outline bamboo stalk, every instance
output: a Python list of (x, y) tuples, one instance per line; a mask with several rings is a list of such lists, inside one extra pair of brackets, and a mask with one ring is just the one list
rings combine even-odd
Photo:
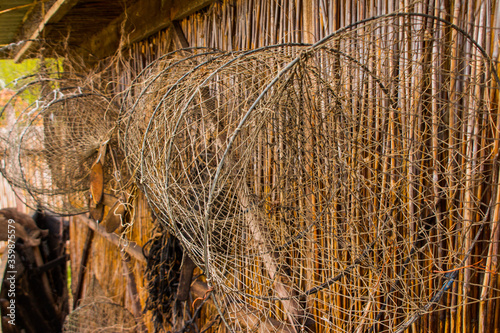
[[(490, 307), (494, 309), (500, 307), (500, 302), (495, 299), (495, 293), (499, 293), (496, 280), (500, 282), (497, 275), (492, 272), (498, 272), (499, 265), (498, 262), (498, 256), (500, 253), (500, 198), (500, 187), (498, 184), (500, 176), (500, 169), (497, 173), (497, 189), (495, 209), (494, 211), (490, 236), (490, 242), (488, 246), (487, 259), (485, 267), (486, 271), (483, 283), (483, 290), (481, 294), (481, 300), (482, 302), (487, 295), (491, 295), (487, 305), (484, 305), (483, 313), (486, 317), (485, 322), (483, 325), (484, 330), (490, 329), (499, 332), (498, 320), (497, 316), (493, 315), (493, 311), (486, 311)], [(495, 140), (492, 154), (496, 160), (499, 154), (500, 122), (497, 117), (497, 124), (494, 132)], [(498, 3), (496, 7), (494, 21), (496, 27), (500, 22), (500, 7)], [(494, 56), (493, 60), (498, 58), (498, 45), (496, 45), (493, 52)], [(499, 98), (498, 92), (496, 92), (493, 97)], [(498, 31), (495, 29), (495, 35), (498, 36)], [(494, 40), (498, 40), (495, 36)], [(497, 114), (499, 111), (497, 108)]]
[[(491, 273), (496, 271), (498, 265), (493, 261), (497, 261), (496, 256), (498, 253), (498, 243), (494, 241), (500, 238), (500, 232), (498, 226), (498, 222), (500, 215), (498, 211), (499, 190), (497, 187), (496, 199), (497, 202), (495, 206), (490, 236), (491, 241), (488, 245), (487, 255), (485, 267), (485, 272), (480, 291), (479, 300), (480, 300), (478, 314), (479, 312), (479, 325), (478, 332), (485, 333), (492, 329), (491, 316), (486, 310), (494, 306), (491, 295), (493, 292), (494, 285), (490, 285), (490, 281), (494, 280)], [(489, 3), (483, 3), (481, 8), (488, 12), (485, 14), (483, 19), (488, 21), (484, 23), (484, 27), (490, 27), (490, 15), (489, 11), (490, 7)], [(498, 119), (497, 122), (496, 131), (493, 133), (496, 139), (494, 143), (492, 155), (496, 157), (499, 150), (499, 145), (498, 140), (499, 136), (498, 127)], [(495, 91), (491, 89), (485, 93), (488, 94), (490, 100), (494, 99)], [(497, 3), (497, 9), (494, 15), (498, 15), (500, 8)], [(491, 68), (486, 68), (486, 73), (491, 74)], [(493, 33), (489, 29), (489, 37), (491, 37)], [(486, 40), (487, 48), (491, 49)], [(497, 186), (498, 188), (498, 171), (497, 173)], [(495, 29), (495, 35), (499, 35), (498, 34)]]
[[(449, 188), (451, 189), (455, 188), (456, 181), (454, 179), (453, 174), (458, 165), (457, 156), (455, 152), (458, 136), (456, 133), (458, 133), (457, 123), (459, 112), (458, 97), (460, 92), (457, 79), (459, 75), (458, 62), (459, 50), (461, 46), (458, 39), (458, 32), (453, 28), (451, 35), (451, 43), (455, 44), (451, 48), (450, 75), (450, 100), (454, 102), (456, 106), (449, 109), (449, 121), (448, 146), (454, 149), (448, 154), (447, 173), (449, 176), (448, 180)], [(452, 288), (451, 304), (450, 309), (450, 332), (459, 332), (460, 324), (460, 316), (455, 305), (459, 303), (458, 287), (456, 283)], [(455, 0), (453, 14), (454, 19), (458, 21), (461, 11), (461, 0)], [(454, 226), (454, 217), (453, 210), (449, 209), (447, 230), (452, 230), (461, 226)], [(454, 207), (454, 198), (455, 194), (453, 190), (449, 190), (447, 204), (448, 208)], [(453, 254), (450, 250), (448, 262), (453, 262)], [(455, 240), (457, 243), (458, 235)], [(459, 21), (455, 23), (459, 24)]]
[[(477, 160), (478, 141), (477, 143), (478, 127), (477, 110), (479, 106), (473, 98), (477, 98), (477, 101), (481, 101), (481, 92), (479, 86), (476, 86), (474, 93), (475, 94), (468, 103), (469, 112), (467, 130), (464, 135), (466, 140), (466, 158), (465, 175), (466, 179), (465, 186), (465, 194), (464, 199), (465, 203), (464, 220), (464, 232), (466, 232), (464, 245), (468, 249), (472, 243), (472, 229), (475, 218), (474, 210), (472, 201), (474, 200), (475, 177)], [(465, 261), (463, 293), (464, 297), (463, 310), (463, 333), (471, 329), (465, 324), (472, 315), (473, 309), (473, 304), (469, 305), (469, 298), (473, 297), (471, 288), (472, 272), (470, 266), (472, 263), (472, 255)], [(481, 69), (475, 62), (470, 70), (471, 77), (475, 77)], [(470, 50), (470, 46), (467, 42), (467, 53), (472, 52), (473, 56), (477, 56), (477, 50)], [(478, 26), (484, 11), (484, 6), (483, 5), (480, 14), (476, 20)], [(482, 29), (477, 29), (477, 37), (480, 38)]]

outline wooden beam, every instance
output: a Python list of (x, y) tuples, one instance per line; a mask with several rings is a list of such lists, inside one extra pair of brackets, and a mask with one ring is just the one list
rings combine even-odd
[(33, 269), (33, 274), (36, 274), (35, 275), (44, 273), (50, 270), (55, 267), (60, 266), (64, 266), (69, 259), (68, 255), (65, 254), (44, 264)]
[[(52, 290), (51, 285), (48, 278), (47, 273), (42, 273), (41, 276), (42, 284), (41, 286), (44, 290), (50, 304), (54, 304), (55, 305), (56, 303), (52, 294)], [(36, 267), (41, 267), (44, 265), (44, 261), (41, 254), (40, 250), (38, 246), (32, 247), (33, 251), (36, 265)]]
[(104, 29), (90, 38), (85, 44), (81, 45), (82, 49), (88, 50), (95, 58), (100, 59), (112, 55), (120, 48), (126, 48), (131, 44), (145, 39), (155, 33), (172, 25), (172, 22), (182, 19), (206, 7), (216, 0), (151, 0), (149, 1), (140, 1), (126, 10), (126, 12), (114, 20)]
[(168, 27), (174, 22), (182, 19), (208, 6), (216, 0), (173, 0), (175, 1), (162, 0), (161, 2), (155, 11), (148, 11), (148, 8), (143, 6), (142, 16), (138, 14), (141, 12), (137, 12), (136, 16), (140, 18), (141, 22), (135, 22), (135, 29), (130, 35), (129, 42), (133, 43), (144, 39), (159, 31)]
[(190, 15), (206, 7), (216, 0), (193, 0), (189, 1), (183, 0), (174, 0), (170, 8), (171, 14), (171, 21), (181, 20)]
[(123, 242), (117, 234), (111, 233), (107, 233), (102, 226), (99, 225), (94, 221), (82, 215), (74, 217), (79, 221), (85, 224), (91, 229), (104, 238), (115, 245), (135, 259), (145, 264), (146, 260), (142, 252), (142, 247), (135, 243), (136, 242), (129, 241), (124, 246)]
[(89, 50), (94, 58), (101, 59), (114, 54), (120, 48), (124, 48), (132, 43), (150, 36), (150, 31), (157, 31), (169, 26), (171, 24), (169, 11), (167, 6), (158, 1), (139, 1), (134, 5), (127, 9), (124, 13), (114, 20), (105, 28), (98, 33), (90, 37), (88, 42), (82, 45), (82, 49)]
[(94, 231), (90, 227), (87, 231), (87, 234), (82, 254), (80, 261), (79, 269), (76, 282), (76, 286), (73, 297), (73, 309), (77, 308), (78, 303), (82, 296), (83, 285), (83, 281), (85, 276), (85, 273), (89, 255), (90, 254), (90, 250), (94, 236)]
[(192, 261), (187, 252), (183, 252), (183, 258), (180, 270), (179, 284), (177, 289), (176, 300), (183, 302), (189, 300), (189, 292), (194, 270), (196, 268), (196, 264)]
[(177, 49), (188, 48), (189, 44), (183, 32), (179, 22), (174, 20), (172, 28), (172, 36), (174, 43), (174, 44)]
[(28, 50), (32, 47), (34, 40), (37, 40), (42, 34), (46, 28), (48, 24), (55, 23), (59, 21), (68, 13), (71, 8), (77, 4), (79, 0), (57, 0), (52, 6), (39, 24), (37, 28), (30, 37), (29, 39), (17, 52), (14, 58), (14, 60), (16, 63), (21, 61)]

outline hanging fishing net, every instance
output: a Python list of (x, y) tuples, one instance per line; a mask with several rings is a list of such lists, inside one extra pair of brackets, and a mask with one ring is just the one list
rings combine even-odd
[[(464, 31), (436, 17), (414, 14), (395, 14), (352, 24), (309, 48), (295, 45), (272, 46), (247, 52), (202, 56), (163, 67), (176, 75), (152, 77), (136, 102), (145, 104), (139, 120), (132, 120), (125, 143), (130, 151), (141, 151), (130, 161), (151, 206), (202, 269), (214, 290), (216, 305), (230, 330), (280, 331), (391, 332), (404, 330), (423, 314), (457, 305), (457, 301), (470, 302), (479, 296), (470, 292), (470, 285), (484, 278), (484, 271), (469, 268), (489, 246), (476, 241), (481, 233), (489, 232), (496, 205), (498, 174), (494, 166), (498, 147), (495, 102), (498, 82), (490, 61), (481, 48)], [(456, 39), (462, 40), (466, 48), (457, 48)]]
[[(141, 153), (144, 145), (143, 138), (146, 131), (150, 124), (152, 114), (160, 113), (165, 100), (173, 90), (175, 94), (183, 94), (182, 89), (176, 87), (177, 81), (186, 75), (196, 66), (197, 62), (205, 62), (209, 58), (221, 52), (204, 49), (193, 48), (175, 51), (167, 54), (150, 64), (139, 73), (129, 85), (124, 94), (124, 102), (121, 106), (120, 112), (119, 141), (126, 157), (130, 173), (139, 178), (142, 174), (137, 172), (142, 158)], [(142, 185), (143, 179), (138, 178), (137, 182)], [(184, 87), (187, 91), (194, 88), (186, 86)]]
[(53, 80), (43, 78), (29, 83), (31, 89), (36, 88), (36, 99), (22, 110), (5, 139), (2, 173), (15, 190), (22, 192), (28, 206), (43, 208), (62, 215), (78, 214), (88, 210), (88, 204), (91, 168), (100, 155), (108, 151), (107, 158), (103, 158), (104, 166), (104, 181), (107, 185), (112, 180), (126, 174), (120, 172), (123, 158), (120, 154), (116, 137), (113, 133), (118, 114), (117, 107), (105, 96), (76, 85), (75, 79)]
[(122, 305), (115, 302), (111, 299), (105, 296), (101, 286), (93, 274), (89, 279), (86, 294), (78, 306), (69, 313), (64, 322), (63, 328), (63, 332), (68, 333), (96, 333), (94, 332), (111, 333), (119, 332), (128, 333), (134, 333), (139, 331), (133, 314)]
[(93, 332), (111, 333), (120, 332), (133, 333), (137, 332), (137, 327), (133, 315), (124, 307), (107, 300), (100, 299), (85, 304), (72, 311), (67, 317), (63, 328), (63, 332), (72, 333), (95, 333)]
[[(157, 88), (147, 94), (152, 98), (144, 102), (148, 105), (153, 105), (153, 111), (144, 134), (139, 141), (140, 159), (137, 167), (139, 182), (143, 187), (151, 206), (155, 208), (165, 221), (172, 221), (172, 215), (181, 220), (168, 224), (179, 238), (192, 237), (184, 243), (194, 246), (191, 250), (201, 254), (204, 248), (203, 237), (200, 231), (204, 229), (203, 215), (204, 203), (208, 198), (210, 174), (197, 174), (201, 169), (216, 167), (217, 161), (211, 147), (215, 147), (216, 141), (221, 144), (220, 140), (213, 135), (220, 131), (230, 132), (235, 129), (223, 128), (227, 123), (236, 128), (239, 113), (246, 109), (258, 95), (259, 89), (264, 86), (275, 76), (282, 65), (289, 62), (299, 46), (280, 46), (249, 53), (222, 53), (192, 57), (197, 63), (187, 67), (178, 80), (170, 84), (157, 83), (162, 87), (169, 87), (159, 100), (156, 95)], [(210, 89), (222, 90), (221, 100), (211, 97)], [(207, 121), (220, 121), (220, 129), (218, 124), (196, 124), (198, 118), (203, 118)], [(187, 181), (173, 192), (170, 183), (172, 182)], [(205, 87), (199, 88), (202, 81), (215, 79), (216, 83)], [(176, 158), (172, 150), (180, 150), (185, 161)], [(222, 106), (215, 115), (213, 108), (218, 102)], [(187, 115), (190, 128), (186, 130), (185, 115)], [(183, 223), (183, 219), (187, 219), (191, 223)], [(191, 109), (195, 110), (195, 114), (190, 115)], [(173, 197), (177, 202), (171, 202)], [(131, 140), (126, 140), (129, 145)]]

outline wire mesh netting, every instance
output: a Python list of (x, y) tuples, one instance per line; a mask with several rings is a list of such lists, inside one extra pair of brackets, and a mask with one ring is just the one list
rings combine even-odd
[(126, 309), (123, 305), (118, 304), (108, 297), (105, 297), (102, 288), (96, 278), (93, 275), (89, 282), (88, 289), (85, 296), (81, 301), (79, 306), (69, 313), (65, 320), (63, 328), (63, 332), (68, 333), (113, 333), (117, 332), (124, 333), (133, 333), (138, 332), (137, 324), (132, 313)]
[[(1, 129), (0, 136), (2, 144), (0, 148), (5, 157), (3, 160), (2, 171), (5, 177), (10, 180), (13, 185), (19, 185), (22, 183), (19, 170), (15, 166), (15, 157), (14, 151), (19, 143), (20, 137), (23, 130), (30, 121), (34, 114), (39, 110), (40, 106), (54, 98), (53, 90), (71, 79), (59, 78), (60, 74), (49, 74), (45, 75), (37, 74), (24, 76), (11, 84), (12, 94), (0, 111), (0, 117), (3, 119)], [(73, 80), (72, 85), (75, 85)]]
[[(141, 121), (135, 125), (135, 146), (129, 151), (140, 151), (131, 164), (151, 206), (189, 252), (215, 290), (218, 307), (230, 328), (235, 330), (298, 331), (302, 329), (342, 331), (402, 331), (424, 313), (456, 305), (458, 287), (467, 304), (479, 296), (470, 292), (471, 284), (484, 280), (486, 270), (469, 268), (489, 246), (476, 240), (481, 233), (492, 232), (494, 226), (483, 227), (494, 217), (498, 177), (495, 162), (497, 149), (495, 103), (497, 85), (490, 60), (481, 48), (462, 30), (440, 19), (424, 15), (395, 14), (350, 25), (304, 51), (304, 46), (273, 46), (242, 53), (221, 54), (199, 57), (195, 63), (183, 61), (172, 76), (153, 76), (156, 83), (145, 86), (140, 96), (148, 126)], [(466, 48), (456, 47), (459, 38)], [(452, 284), (459, 273), (461, 283)]]
[(73, 333), (82, 333), (107, 332), (111, 333), (118, 332), (136, 332), (136, 324), (132, 315), (127, 309), (120, 305), (110, 302), (111, 301), (100, 300), (83, 305), (74, 310), (66, 319), (64, 327), (64, 332)]
[[(33, 100), (21, 112), (5, 136), (3, 150), (4, 164), (1, 170), (4, 176), (30, 207), (43, 208), (62, 215), (69, 215), (82, 213), (88, 210), (89, 186), (90, 169), (99, 156), (101, 146), (106, 144), (111, 152), (105, 160), (105, 183), (110, 184), (111, 180), (127, 175), (125, 166), (120, 161), (124, 159), (118, 149), (117, 139), (113, 131), (116, 125), (118, 109), (106, 96), (83, 87), (83, 82), (75, 77), (67, 78), (58, 73), (58, 77), (44, 76), (30, 81), (19, 89), (15, 97), (29, 91)], [(11, 98), (2, 110), (6, 110), (20, 99)]]
[[(279, 66), (291, 60), (291, 55), (294, 47), (271, 47), (268, 52), (262, 50), (259, 57), (254, 57), (250, 54), (243, 54), (224, 53), (192, 55), (181, 61), (167, 67), (170, 71), (182, 74), (164, 76), (162, 81), (160, 76), (153, 76), (157, 84), (146, 83), (141, 95), (144, 106), (140, 108), (142, 115), (136, 118), (135, 113), (129, 113), (128, 117), (133, 118), (133, 123), (128, 120), (128, 134), (123, 142), (128, 148), (124, 149), (130, 161), (129, 165), (136, 171), (138, 180), (148, 197), (151, 206), (167, 221), (173, 215), (193, 221), (190, 216), (184, 216), (186, 208), (194, 205), (192, 196), (198, 195), (193, 191), (206, 191), (202, 183), (198, 188), (180, 189), (178, 200), (183, 200), (187, 197), (187, 201), (178, 202), (172, 205), (164, 200), (170, 200), (171, 196), (165, 197), (165, 192), (169, 187), (169, 177), (182, 177), (182, 172), (196, 172), (191, 165), (184, 165), (185, 169), (176, 161), (169, 160), (173, 137), (180, 126), (184, 126), (183, 119), (186, 110), (182, 110), (186, 102), (193, 104), (198, 113), (189, 117), (195, 127), (196, 117), (212, 117), (211, 111), (206, 110), (206, 104), (214, 104), (214, 100), (206, 102), (202, 99), (210, 95), (208, 89), (204, 89), (202, 96), (197, 93), (199, 81), (211, 75), (220, 67), (230, 65), (221, 75), (226, 88), (231, 90), (230, 94), (239, 94), (241, 100), (231, 100), (229, 96), (226, 101), (219, 101), (225, 104), (225, 110), (220, 110), (218, 116), (222, 122), (228, 117), (234, 117), (230, 110), (242, 110), (249, 106), (259, 88), (277, 73)], [(208, 162), (213, 166), (215, 162), (209, 155), (206, 146), (211, 140), (210, 135), (216, 128), (212, 125), (211, 128), (195, 128), (189, 133), (182, 133), (180, 139), (186, 146), (182, 148), (188, 159), (197, 157), (193, 154), (208, 153), (199, 159), (199, 163)], [(187, 229), (176, 233), (179, 237), (197, 237), (202, 224), (196, 226), (179, 221), (178, 226)], [(234, 72), (233, 77), (226, 81), (226, 74)], [(197, 244), (199, 252), (203, 244), (198, 238)], [(178, 215), (180, 211), (168, 211), (171, 209), (181, 209), (184, 213)], [(195, 214), (199, 214), (203, 208), (199, 207)], [(133, 160), (134, 156), (133, 152), (137, 152), (137, 158)], [(180, 66), (186, 66), (182, 72)], [(146, 117), (145, 123), (141, 117)], [(191, 147), (192, 143), (197, 147)]]
[[(152, 114), (161, 113), (161, 106), (165, 103), (164, 100), (174, 88), (178, 80), (190, 72), (196, 65), (197, 61), (203, 63), (208, 58), (221, 52), (193, 48), (171, 52), (150, 64), (135, 77), (124, 94), (123, 103), (120, 110), (120, 125), (119, 129), (120, 139), (120, 143), (127, 159), (127, 163), (130, 173), (140, 178), (141, 174), (137, 172), (141, 162), (141, 152), (144, 144), (143, 141), (144, 134), (149, 125)], [(195, 89), (186, 85), (185, 89)], [(175, 93), (181, 93), (180, 87)], [(137, 181), (142, 184), (142, 178)]]

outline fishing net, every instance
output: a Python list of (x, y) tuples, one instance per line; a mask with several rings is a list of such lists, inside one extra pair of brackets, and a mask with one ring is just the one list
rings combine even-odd
[[(289, 62), (297, 46), (279, 46), (246, 54), (222, 53), (206, 56), (196, 57), (197, 63), (187, 67), (178, 80), (170, 84), (171, 88), (158, 100), (155, 88), (148, 95), (152, 98), (144, 102), (154, 108), (144, 135), (139, 142), (140, 158), (137, 168), (139, 172), (140, 182), (151, 206), (155, 209), (164, 221), (173, 221), (172, 216), (176, 217), (177, 221), (168, 224), (177, 237), (181, 238), (190, 246), (190, 250), (201, 254), (205, 246), (201, 232), (204, 228), (203, 215), (204, 201), (208, 199), (209, 188), (205, 182), (210, 181), (210, 174), (199, 175), (199, 171), (208, 167), (213, 169), (217, 162), (210, 146), (214, 147), (216, 141), (221, 144), (220, 139), (215, 136), (217, 132), (225, 131), (231, 133), (237, 125), (238, 113), (250, 106), (253, 100), (258, 96), (259, 90), (275, 76), (282, 65)], [(185, 175), (187, 182), (172, 192), (171, 182), (184, 181)], [(220, 124), (197, 124), (198, 118), (204, 118), (207, 122), (219, 120)], [(217, 82), (201, 87), (199, 83), (212, 78)], [(211, 97), (211, 89), (220, 90), (221, 94), (216, 97)], [(177, 159), (173, 150), (177, 150), (186, 160)], [(218, 103), (220, 108), (214, 115), (212, 109)], [(186, 116), (191, 128), (185, 129)], [(159, 82), (160, 87), (169, 86)], [(234, 128), (222, 128), (229, 125)], [(174, 196), (177, 202), (171, 202)], [(184, 224), (184, 219), (191, 221)], [(131, 140), (126, 140), (129, 145)]]
[[(56, 73), (47, 75), (37, 74), (28, 75), (17, 80), (9, 86), (12, 95), (2, 107), (1, 112), (2, 123), (1, 132), (2, 144), (0, 148), (2, 153), (2, 162), (0, 170), (16, 192), (19, 198), (22, 198), (31, 207), (36, 206), (32, 197), (25, 191), (23, 175), (19, 166), (20, 138), (24, 130), (32, 120), (37, 112), (47, 103), (55, 98), (54, 91), (57, 89), (65, 89), (66, 84), (71, 84), (73, 87), (76, 82), (68, 77)], [(37, 159), (40, 154), (36, 153), (41, 147), (39, 142), (31, 142), (28, 152), (33, 159)], [(32, 175), (25, 175), (29, 177)]]
[(72, 333), (82, 333), (107, 332), (111, 333), (118, 332), (123, 332), (132, 333), (138, 331), (137, 323), (133, 315), (127, 308), (122, 305), (117, 303), (111, 298), (104, 296), (105, 292), (95, 275), (90, 275), (88, 281), (85, 293), (85, 297), (81, 299), (79, 306), (72, 310), (65, 319), (63, 327), (63, 332)]
[(63, 328), (63, 332), (72, 333), (82, 333), (107, 332), (111, 333), (120, 332), (125, 332), (130, 333), (137, 332), (137, 326), (133, 316), (127, 309), (120, 305), (105, 299), (96, 299), (81, 306), (71, 312), (66, 319)]
[[(120, 111), (120, 124), (119, 131), (120, 143), (126, 157), (130, 174), (136, 175), (138, 183), (142, 184), (143, 180), (140, 178), (142, 174), (137, 172), (141, 162), (141, 152), (145, 143), (143, 141), (144, 134), (150, 125), (150, 119), (153, 114), (162, 112), (159, 109), (164, 102), (163, 101), (174, 88), (178, 80), (195, 67), (197, 62), (205, 62), (206, 58), (212, 56), (218, 52), (205, 49), (192, 48), (175, 51), (167, 54), (156, 60), (151, 63), (139, 73), (129, 85), (127, 90), (125, 91)], [(176, 89), (175, 93), (181, 93), (181, 91)]]
[(43, 78), (29, 83), (29, 87), (37, 90), (36, 98), (18, 116), (12, 128), (4, 140), (5, 144), (2, 172), (5, 177), (16, 190), (23, 191), (27, 206), (43, 208), (62, 215), (78, 214), (88, 210), (88, 197), (90, 169), (98, 157), (101, 146), (106, 145), (107, 149), (101, 150), (110, 152), (104, 160), (104, 180), (107, 185), (111, 180), (120, 178), (123, 156), (119, 154), (116, 135), (112, 136), (119, 110), (107, 97), (74, 84), (76, 79), (55, 80)]
[[(469, 288), (483, 279), (485, 271), (473, 266), (491, 244), (477, 241), (480, 234), (492, 231), (491, 220), (496, 210), (498, 173), (494, 166), (498, 147), (495, 105), (497, 80), (488, 57), (473, 39), (457, 27), (435, 17), (415, 14), (395, 14), (363, 21), (345, 28), (306, 49), (296, 45), (273, 46), (247, 52), (213, 54), (164, 64), (165, 74), (150, 79), (140, 94), (141, 118), (131, 120), (125, 145), (128, 151), (141, 151), (130, 160), (151, 207), (203, 270), (215, 293), (214, 301), (230, 330), (280, 331), (391, 332), (404, 330), (423, 314), (476, 300), (479, 296)], [(457, 48), (458, 38), (466, 47)]]
[[(48, 94), (53, 90), (67, 84), (75, 85), (76, 81), (60, 73), (44, 74), (31, 74), (20, 78), (10, 83), (2, 92), (2, 101), (4, 102), (0, 107), (0, 148), (3, 155), (8, 147), (7, 142), (18, 140), (20, 133), (34, 112), (39, 108), (40, 104), (45, 98), (49, 98)], [(5, 177), (12, 173), (16, 174), (12, 167), (8, 173), (7, 171)], [(3, 165), (2, 170), (7, 169)], [(15, 176), (10, 177), (15, 179)]]

